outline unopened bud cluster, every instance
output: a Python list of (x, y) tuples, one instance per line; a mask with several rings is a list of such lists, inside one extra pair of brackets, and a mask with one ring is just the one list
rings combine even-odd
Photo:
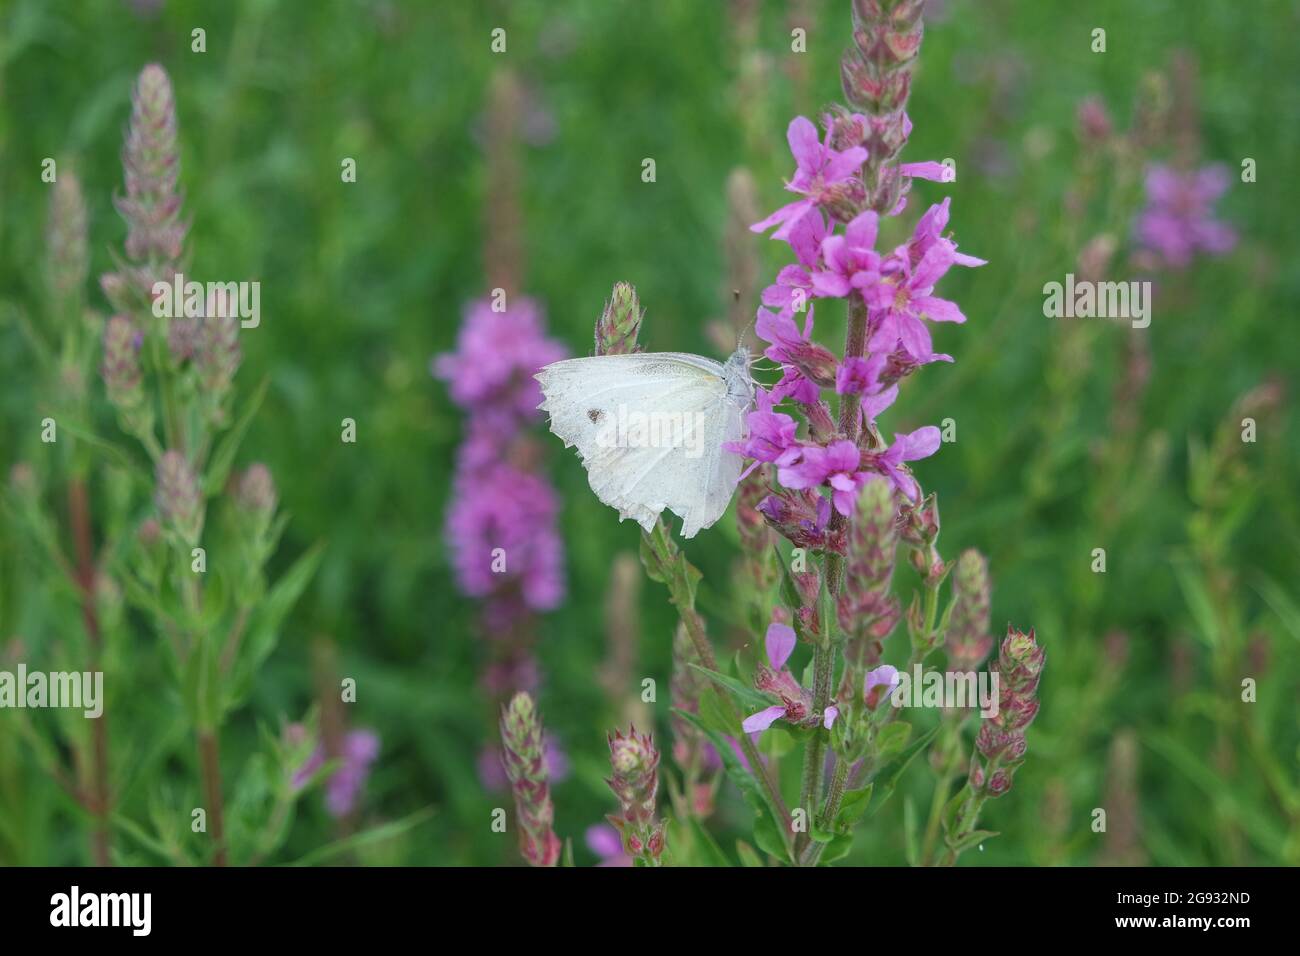
[(625, 852), (634, 859), (646, 865), (659, 865), (665, 846), (665, 823), (655, 819), (659, 755), (649, 734), (637, 734), (634, 725), (626, 736), (617, 730), (609, 739), (611, 775), (607, 782), (620, 802), (620, 812), (607, 817), (621, 835)]

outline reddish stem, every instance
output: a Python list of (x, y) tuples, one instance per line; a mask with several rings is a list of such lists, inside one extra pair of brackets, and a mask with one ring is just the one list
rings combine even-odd
[[(69, 512), (76, 556), (76, 581), (80, 594), (83, 621), (91, 649), (93, 670), (102, 668), (103, 643), (95, 605), (96, 572), (93, 554), (92, 528), (85, 480), (73, 477), (68, 488)], [(108, 820), (111, 802), (109, 768), (107, 717), (103, 713), (93, 722), (91, 763), (92, 785), (89, 807), (98, 820), (91, 834), (92, 856), (97, 866), (111, 866), (111, 856)]]

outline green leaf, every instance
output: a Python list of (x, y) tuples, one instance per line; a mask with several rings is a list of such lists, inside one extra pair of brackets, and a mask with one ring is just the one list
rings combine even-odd
[(228, 431), (223, 435), (210, 460), (204, 480), (205, 493), (210, 496), (217, 494), (223, 489), (226, 483), (239, 447), (255, 414), (265, 398), (269, 384), (269, 378), (264, 378), (245, 403), (239, 417)]
[(835, 826), (838, 831), (852, 828), (862, 817), (870, 804), (874, 784), (869, 784), (862, 788), (846, 791), (842, 799), (839, 813), (835, 822)]
[(1253, 586), (1293, 638), (1300, 643), (1300, 607), (1295, 602), (1276, 581), (1268, 577), (1261, 577)]
[(912, 728), (911, 724), (900, 720), (894, 720), (883, 728), (878, 735), (875, 742), (877, 759), (888, 757), (903, 750), (911, 734)]
[(795, 609), (801, 607), (801, 598), (790, 571), (780, 550), (774, 542), (773, 549), (780, 571), (780, 594), (782, 603), (789, 609)]
[(1185, 560), (1175, 560), (1172, 564), (1175, 575), (1183, 591), (1193, 617), (1197, 624), (1197, 632), (1209, 647), (1215, 648), (1222, 642), (1213, 603), (1201, 577)]
[(998, 831), (982, 830), (975, 830), (955, 841), (951, 840), (946, 841), (955, 854), (959, 854), (972, 847), (998, 835)]
[(148, 484), (152, 484), (152, 479), (139, 465), (129, 452), (117, 444), (94, 433), (91, 428), (62, 416), (58, 422), (59, 426), (87, 444), (103, 452), (114, 462), (138, 480)]
[(827, 845), (820, 858), (819, 865), (828, 865), (846, 857), (851, 852), (854, 838), (853, 832), (836, 835)]
[(816, 824), (812, 824), (809, 829), (809, 838), (814, 842), (828, 844), (837, 837), (837, 833), (821, 830)]
[(425, 807), (399, 820), (390, 822), (361, 832), (318, 848), (288, 865), (297, 867), (315, 865), (324, 861), (370, 845), (396, 839), (412, 830), (432, 817), (434, 811), (432, 807)]
[[(739, 703), (751, 709), (762, 709), (774, 705), (775, 701), (751, 687), (748, 687), (735, 679), (704, 667), (692, 661), (689, 666), (710, 678), (714, 683), (730, 692), (731, 696)], [(731, 731), (733, 733), (740, 732), (738, 727)]]
[(887, 769), (891, 772), (883, 779), (879, 794), (879, 799), (875, 801), (871, 813), (872, 817), (893, 793), (902, 775), (917, 755), (923, 751), (938, 733), (940, 728), (936, 725), (907, 747), (895, 760), (873, 776), (873, 780), (880, 779)]
[(905, 796), (903, 806), (903, 825), (905, 856), (909, 866), (917, 867), (919, 858), (918, 822), (914, 802), (910, 796)]
[(267, 593), (256, 609), (251, 612), (247, 630), (237, 656), (236, 677), (230, 684), (226, 701), (227, 708), (236, 705), (251, 688), (253, 677), (278, 642), (281, 626), (314, 575), (323, 554), (324, 543), (317, 543), (300, 557)]
[(691, 817), (689, 821), (691, 830), (704, 850), (708, 866), (729, 868), (733, 865), (727, 858), (717, 842), (697, 818)]
[(735, 728), (731, 725), (735, 722), (725, 707), (719, 694), (713, 687), (707, 687), (701, 692), (699, 700), (698, 717), (707, 730), (729, 735), (735, 733)]
[(764, 867), (764, 863), (752, 846), (743, 840), (736, 840), (736, 850), (741, 862), (742, 866), (749, 868), (760, 868)]
[(681, 710), (677, 711), (683, 718), (706, 734), (722, 759), (726, 773), (740, 791), (746, 802), (755, 812), (755, 839), (760, 848), (784, 861), (791, 862), (790, 853), (787, 842), (777, 822), (781, 817), (775, 806), (771, 803), (765, 790), (754, 777), (741, 763), (724, 735), (706, 727), (698, 716)]

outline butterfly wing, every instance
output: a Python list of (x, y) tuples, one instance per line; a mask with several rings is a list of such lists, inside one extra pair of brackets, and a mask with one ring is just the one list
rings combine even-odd
[[(720, 448), (722, 442), (734, 439), (743, 428), (743, 412), (729, 393), (724, 365), (687, 353), (637, 353), (626, 355), (570, 359), (549, 365), (536, 375), (546, 400), (539, 406), (550, 414), (551, 428), (568, 446), (575, 446), (588, 473), (589, 484), (600, 500), (650, 531), (663, 509), (682, 517), (684, 538), (714, 523), (726, 509), (742, 465), (740, 458)], [(638, 423), (652, 423), (650, 434), (637, 434)]]

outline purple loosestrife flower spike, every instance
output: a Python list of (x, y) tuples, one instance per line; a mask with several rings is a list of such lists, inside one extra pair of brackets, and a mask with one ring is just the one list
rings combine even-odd
[[(371, 730), (355, 730), (347, 733), (343, 739), (339, 765), (329, 776), (326, 783), (326, 807), (331, 816), (337, 819), (348, 817), (354, 812), (373, 763), (377, 759), (380, 748), (380, 738)], [(295, 772), (292, 779), (292, 786), (297, 790), (305, 786), (311, 778), (328, 760), (323, 744), (317, 746), (306, 760)], [(306, 735), (302, 725), (291, 725), (289, 736), (291, 743)]]
[(169, 450), (160, 458), (156, 467), (155, 501), (165, 524), (178, 535), (187, 545), (194, 545), (199, 539), (203, 523), (203, 501), (196, 476), (184, 454), (175, 450)]
[(620, 802), (620, 814), (608, 816), (609, 821), (621, 834), (625, 852), (645, 865), (658, 866), (665, 848), (665, 823), (655, 819), (659, 756), (650, 736), (638, 734), (633, 725), (626, 736), (617, 730), (609, 740), (612, 776), (606, 781)]
[(120, 314), (108, 319), (105, 325), (103, 340), (103, 356), (101, 372), (109, 401), (123, 414), (136, 410), (144, 403), (139, 357), (140, 335), (128, 318)]
[(837, 603), (840, 626), (846, 636), (845, 655), (847, 663), (841, 687), (841, 697), (850, 696), (861, 683), (865, 672), (879, 663), (883, 652), (883, 642), (893, 631), (901, 616), (901, 607), (890, 591), (896, 560), (898, 542), (896, 493), (889, 481), (876, 477), (865, 483), (859, 495), (854, 520), (850, 527), (845, 582)]
[[(122, 157), (125, 173), (126, 195), (115, 200), (117, 208), (128, 224), (127, 253), (132, 260), (160, 266), (180, 260), (188, 225), (181, 220), (182, 195), (178, 188), (180, 161), (177, 140), (177, 117), (173, 89), (166, 70), (152, 63), (141, 72), (132, 96), (133, 108)], [(159, 268), (157, 274), (148, 277), (150, 286), (154, 279), (171, 279), (167, 268)]]
[(533, 375), (542, 367), (565, 357), (565, 348), (545, 335), (543, 311), (538, 303), (526, 297), (514, 296), (505, 311), (495, 311), (491, 300), (483, 299), (472, 302), (465, 309), (455, 352), (437, 356), (432, 363), (432, 375), (447, 382), (449, 392), (454, 402), (477, 417), (492, 424), (503, 438), (513, 437), (520, 424), (537, 420), (542, 395)]
[(434, 358), (433, 373), (447, 382), (452, 399), (469, 412), (465, 438), (458, 452), (453, 496), (447, 514), (446, 535), (452, 546), (458, 585), (466, 595), (489, 599), (486, 611), (490, 631), (505, 632), (524, 610), (548, 610), (564, 598), (563, 547), (556, 525), (559, 503), (553, 488), (538, 471), (535, 448), (521, 429), (537, 418), (541, 394), (533, 376), (540, 367), (564, 357), (563, 347), (545, 336), (541, 309), (532, 300), (515, 296), (506, 312), (495, 312), (487, 299), (468, 305), (458, 338), (457, 351)]
[(637, 340), (644, 315), (634, 287), (627, 282), (619, 282), (614, 286), (609, 300), (595, 327), (595, 355), (629, 354), (638, 350)]
[(745, 578), (744, 587), (760, 601), (773, 589), (779, 577), (779, 567), (773, 555), (775, 539), (760, 509), (761, 502), (768, 496), (768, 476), (763, 468), (748, 470), (739, 483), (736, 495), (736, 517)]
[[(977, 755), (972, 757), (971, 784), (974, 791), (986, 797), (997, 797), (1010, 790), (1014, 773), (1023, 761), (1026, 750), (1025, 730), (1038, 713), (1037, 688), (1045, 662), (1045, 651), (1037, 643), (1033, 629), (1026, 633), (1010, 628), (999, 650), (998, 658), (989, 669), (999, 677), (998, 711), (995, 716), (983, 719), (976, 740)], [(981, 767), (979, 757), (986, 761)]]
[[(373, 762), (378, 757), (380, 742), (378, 735), (368, 729), (348, 732), (343, 740), (343, 749), (339, 757), (339, 766), (329, 775), (326, 785), (326, 807), (331, 816), (340, 819), (353, 814)], [(323, 745), (318, 745), (293, 775), (292, 786), (300, 790), (326, 762), (328, 757)], [(290, 740), (294, 741), (306, 733), (302, 725), (291, 725)]]
[(241, 351), (238, 337), (240, 328), (239, 319), (233, 315), (224, 314), (229, 308), (220, 308), (210, 299), (205, 310), (205, 316), (198, 324), (194, 357), (202, 385), (213, 402), (218, 404), (229, 390), (241, 360)]
[(87, 239), (87, 212), (79, 181), (71, 172), (64, 171), (58, 178), (53, 189), (46, 232), (48, 282), (56, 313), (54, 317), (59, 322), (69, 322), (81, 318), (77, 314), (83, 285), (88, 272)]
[(1224, 255), (1235, 247), (1237, 235), (1233, 229), (1214, 218), (1213, 206), (1229, 186), (1230, 180), (1226, 167), (1214, 165), (1184, 173), (1163, 165), (1154, 165), (1147, 171), (1146, 182), (1147, 205), (1138, 218), (1135, 231), (1142, 245), (1155, 254), (1165, 266), (1177, 270), (1185, 269), (1197, 254)]
[(949, 669), (956, 671), (974, 671), (980, 666), (992, 647), (993, 639), (989, 631), (990, 589), (987, 561), (979, 552), (969, 549), (963, 552), (956, 563), (953, 575), (954, 603), (945, 638), (945, 645)]
[(521, 691), (503, 708), (500, 724), (503, 747), (503, 763), (513, 791), (520, 830), (520, 850), (525, 861), (536, 867), (556, 867), (561, 853), (561, 843), (553, 830), (554, 812), (549, 791), (547, 762), (541, 721), (531, 697)]

